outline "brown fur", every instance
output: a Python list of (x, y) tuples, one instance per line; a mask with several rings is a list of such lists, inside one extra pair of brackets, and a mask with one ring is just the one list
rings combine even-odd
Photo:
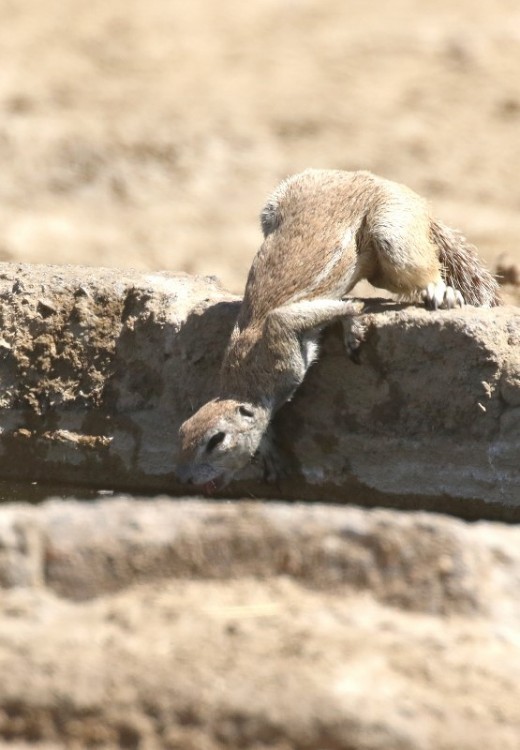
[[(354, 305), (343, 299), (362, 278), (403, 297), (417, 298), (422, 292), (433, 306), (455, 306), (462, 298), (471, 305), (498, 305), (498, 285), (477, 257), (476, 251), (462, 236), (432, 218), (426, 201), (409, 189), (366, 172), (308, 170), (283, 182), (269, 199), (260, 216), (265, 240), (252, 263), (239, 316), (223, 361), (221, 373), (221, 398), (202, 408), (181, 428), (181, 458), (191, 477), (230, 476), (244, 464), (261, 441), (271, 414), (290, 398), (302, 380), (315, 355), (319, 333), (324, 326), (356, 312)], [(213, 457), (202, 449), (218, 431), (230, 430)], [(254, 411), (255, 418), (245, 421), (239, 410)]]

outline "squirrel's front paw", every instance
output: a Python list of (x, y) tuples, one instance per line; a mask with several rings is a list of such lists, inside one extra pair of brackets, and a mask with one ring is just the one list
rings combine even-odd
[(281, 481), (289, 476), (288, 466), (284, 456), (272, 434), (270, 429), (268, 429), (268, 434), (265, 435), (255, 456), (255, 461), (263, 468), (263, 480), (268, 483), (273, 484), (277, 484)]
[(347, 354), (354, 363), (360, 364), (360, 351), (366, 339), (369, 327), (369, 320), (358, 317), (347, 318), (343, 321), (344, 341)]
[(277, 484), (288, 476), (287, 470), (280, 458), (280, 456), (275, 453), (267, 456), (262, 456), (264, 472), (263, 477), (264, 481), (270, 484)]

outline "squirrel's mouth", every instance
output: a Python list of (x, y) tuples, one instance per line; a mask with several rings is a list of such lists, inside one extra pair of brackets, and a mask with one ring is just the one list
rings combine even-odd
[(220, 489), (225, 485), (226, 481), (225, 475), (220, 475), (207, 482), (202, 485), (202, 490), (204, 495), (208, 496), (212, 496)]

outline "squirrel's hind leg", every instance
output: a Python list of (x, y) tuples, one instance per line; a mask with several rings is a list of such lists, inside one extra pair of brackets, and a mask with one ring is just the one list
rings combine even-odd
[(370, 241), (367, 245), (373, 255), (373, 277), (368, 279), (375, 285), (387, 289), (403, 298), (413, 299), (421, 298), (429, 309), (450, 309), (462, 306), (464, 302), (461, 292), (455, 288), (446, 284), (444, 278), (443, 265), (439, 256), (439, 249), (432, 237), (432, 224), (427, 205), (420, 197), (399, 186), (391, 186), (368, 218), (366, 231)]

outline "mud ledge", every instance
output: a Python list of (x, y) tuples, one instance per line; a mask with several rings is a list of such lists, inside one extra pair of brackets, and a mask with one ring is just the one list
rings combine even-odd
[(497, 601), (510, 599), (509, 610), (520, 623), (520, 603), (516, 600), (514, 582), (520, 575), (520, 528), (485, 522), (471, 524), (437, 514), (298, 503), (247, 501), (208, 501), (162, 497), (138, 499), (131, 495), (88, 501), (51, 499), (35, 507), (19, 502), (0, 507), (0, 587), (46, 588), (62, 598), (80, 602), (140, 584), (170, 579), (230, 580), (247, 577), (266, 579), (284, 575), (324, 592), (344, 585), (358, 591), (365, 590), (385, 604), (436, 615), (454, 614), (487, 616), (499, 609)]
[(33, 507), (19, 503), (0, 507), (0, 745), (17, 749), (23, 741), (37, 750), (79, 747), (185, 750), (348, 750), (359, 747), (368, 750), (471, 750), (481, 746), (517, 750), (520, 725), (517, 688), (520, 669), (518, 582), (520, 578), (520, 528), (485, 522), (472, 524), (434, 514), (261, 502), (212, 503), (168, 498), (142, 500), (122, 497), (86, 503), (55, 500)]
[[(0, 264), (0, 425), (0, 479), (183, 494), (188, 490), (178, 483), (174, 473), (178, 426), (196, 407), (212, 397), (221, 356), (238, 311), (239, 300), (223, 290), (215, 279), (162, 273), (144, 274), (103, 269)], [(293, 401), (280, 412), (274, 424), (289, 476), (277, 488), (263, 484), (260, 467), (252, 466), (225, 494), (231, 497), (271, 497), (437, 509), (467, 517), (520, 518), (520, 309), (512, 307), (430, 313), (418, 307), (387, 304), (371, 317), (371, 328), (358, 366), (345, 357), (340, 330), (333, 328), (325, 334), (322, 355)]]

